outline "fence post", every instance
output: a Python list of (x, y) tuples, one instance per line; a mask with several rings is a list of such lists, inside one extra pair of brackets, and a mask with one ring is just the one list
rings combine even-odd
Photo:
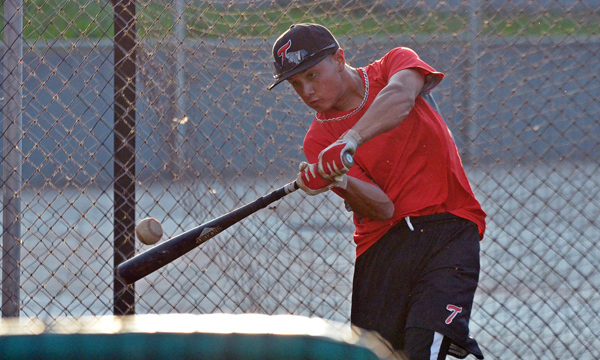
[[(114, 265), (115, 272), (118, 265), (134, 255), (135, 251), (135, 164), (136, 76), (136, 30), (135, 21), (136, 11), (135, 0), (112, 0), (114, 8), (114, 153)], [(114, 306), (113, 311), (115, 315), (126, 315), (135, 313), (134, 285), (126, 286), (115, 276), (114, 281)]]
[(477, 92), (480, 79), (479, 62), (478, 57), (481, 51), (479, 37), (481, 30), (481, 21), (479, 11), (482, 6), (482, 0), (468, 0), (468, 4), (471, 15), (467, 27), (467, 35), (465, 38), (467, 42), (467, 50), (465, 85), (466, 94), (464, 99), (465, 109), (465, 118), (463, 130), (464, 150), (463, 161), (473, 164), (478, 160), (481, 155), (481, 151), (477, 147), (476, 143), (473, 141), (477, 135), (477, 131), (476, 114), (480, 105)]
[(4, 127), (3, 144), (3, 206), (2, 281), (2, 317), (18, 317), (20, 309), (20, 293), (21, 207), (20, 193), (22, 182), (21, 176), (22, 154), (22, 130), (23, 58), (23, 4), (22, 0), (6, 0), (4, 7), (5, 26), (4, 31), (4, 40), (6, 47), (6, 52), (3, 59), (5, 73), (3, 85), (5, 106), (3, 108)]

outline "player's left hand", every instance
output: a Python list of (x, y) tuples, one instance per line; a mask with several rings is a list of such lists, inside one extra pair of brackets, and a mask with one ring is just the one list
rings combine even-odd
[(318, 169), (319, 173), (324, 179), (333, 180), (349, 171), (343, 160), (343, 156), (346, 152), (353, 156), (361, 142), (361, 136), (355, 131), (351, 129), (345, 133), (336, 141), (323, 150), (318, 157)]
[(316, 195), (327, 191), (334, 187), (339, 187), (345, 189), (347, 184), (347, 175), (342, 175), (335, 181), (325, 179), (317, 172), (317, 164), (309, 164), (306, 162), (301, 162), (299, 169), (300, 171), (297, 177), (296, 182), (301, 189), (305, 191), (309, 195)]

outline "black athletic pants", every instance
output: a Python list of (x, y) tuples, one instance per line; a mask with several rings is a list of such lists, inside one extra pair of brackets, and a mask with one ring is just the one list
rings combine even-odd
[(358, 327), (376, 331), (395, 348), (406, 353), (410, 359), (432, 359), (431, 354), (439, 350), (439, 358), (444, 360), (446, 353), (456, 357), (463, 358), (470, 353), (481, 359), (483, 356), (475, 340), (469, 336), (468, 326), (474, 294), (477, 288), (479, 273), (479, 236), (476, 224), (448, 213), (406, 219), (394, 227), (366, 251), (357, 258), (356, 262), (353, 285), (351, 322)]

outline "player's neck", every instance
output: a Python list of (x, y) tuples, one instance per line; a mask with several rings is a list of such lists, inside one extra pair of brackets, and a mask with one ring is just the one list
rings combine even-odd
[(342, 83), (343, 89), (342, 94), (333, 108), (338, 111), (349, 111), (358, 107), (362, 102), (364, 95), (365, 88), (363, 80), (357, 69), (356, 69), (347, 65), (342, 75)]

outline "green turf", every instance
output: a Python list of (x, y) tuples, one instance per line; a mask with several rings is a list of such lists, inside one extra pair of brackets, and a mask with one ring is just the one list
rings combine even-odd
[[(369, 2), (348, 2), (352, 5), (342, 6), (338, 3), (306, 5), (297, 1), (291, 7), (277, 4), (283, 2), (274, 2), (267, 6), (216, 5), (198, 1), (194, 3), (186, 0), (187, 7), (184, 13), (186, 27), (185, 31), (188, 39), (246, 37), (275, 37), (295, 22), (317, 22), (329, 27), (336, 36), (376, 35), (391, 36), (402, 34), (419, 35), (454, 35), (469, 32), (471, 14), (465, 13), (410, 11), (400, 8), (387, 8), (365, 5)], [(46, 39), (113, 38), (113, 9), (110, 1), (102, 0), (24, 0), (24, 35), (27, 40)], [(593, 13), (578, 14), (572, 13), (557, 13), (529, 14), (521, 13), (506, 13), (480, 14), (475, 29), (487, 36), (502, 35), (519, 36), (536, 35), (592, 35), (600, 33), (600, 15)], [(137, 28), (139, 37), (163, 38), (173, 36), (175, 17), (175, 2), (139, 0), (137, 4), (138, 23)], [(1, 18), (0, 26), (4, 27), (4, 17)]]

